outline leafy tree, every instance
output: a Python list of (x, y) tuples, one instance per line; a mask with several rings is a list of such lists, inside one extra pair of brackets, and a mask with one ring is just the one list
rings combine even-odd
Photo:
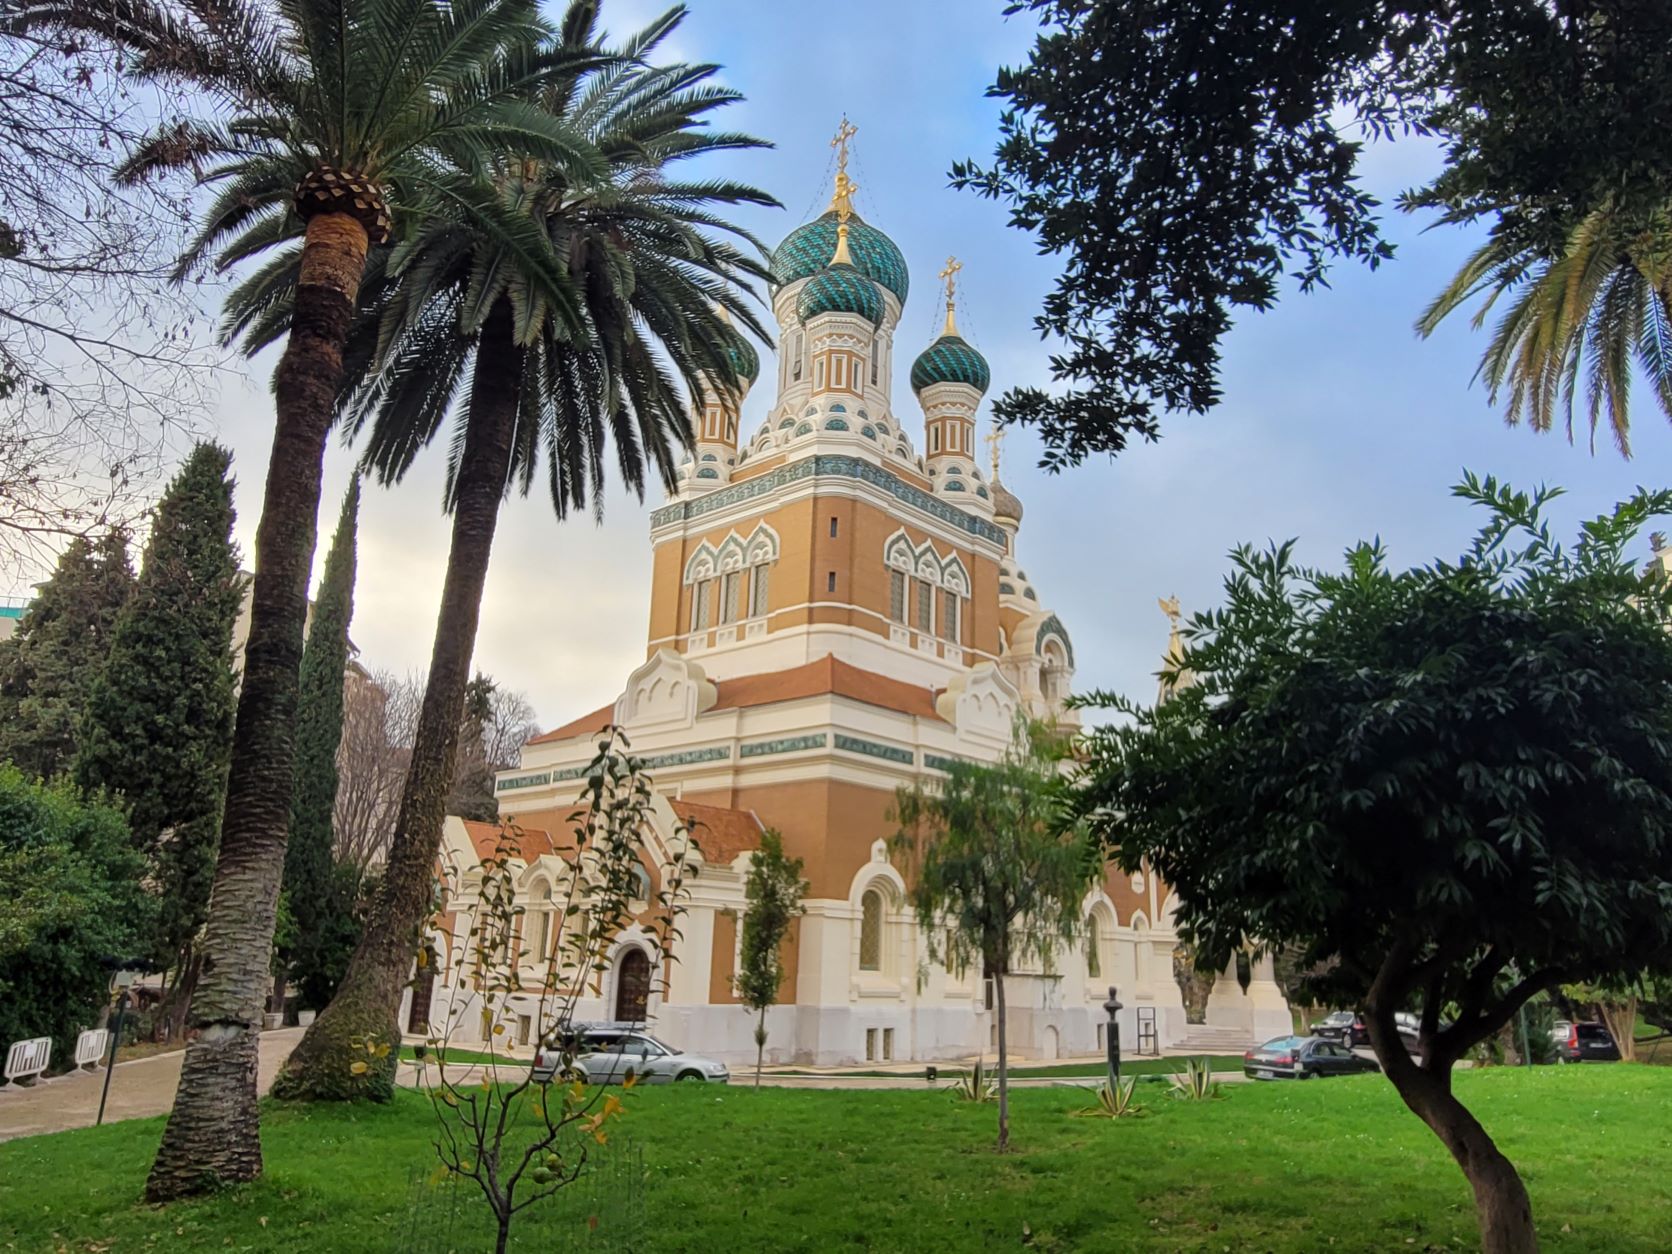
[(1349, 0), (1327, 4), (1278, 5), (1247, 0), (1013, 0), (1006, 12), (1032, 14), (1043, 27), (1024, 66), (1001, 70), (991, 93), (1006, 102), (993, 161), (954, 165), (954, 182), (1009, 205), (1013, 224), (1065, 259), (1064, 271), (1035, 325), (1065, 346), (1051, 361), (1053, 375), (1066, 389), (1014, 389), (994, 406), (998, 419), (1038, 425), (1051, 467), (1072, 464), (1097, 451), (1119, 452), (1131, 438), (1156, 439), (1162, 411), (1204, 412), (1219, 400), (1219, 344), (1236, 311), (1272, 307), (1285, 269), (1306, 289), (1323, 280), (1331, 259), (1345, 257), (1376, 265), (1392, 255), (1376, 224), (1378, 204), (1357, 181), (1363, 140), (1414, 131), (1441, 139), (1446, 169), (1429, 185), (1405, 196), (1405, 208), (1438, 207), (1449, 222), (1491, 218), (1511, 248), (1553, 262), (1580, 221), (1612, 196), (1636, 222), (1672, 201), (1672, 14), (1657, 0)]
[[(720, 215), (734, 203), (776, 203), (743, 184), (678, 179), (679, 163), (710, 153), (761, 145), (747, 136), (707, 129), (708, 115), (741, 97), (712, 83), (716, 65), (650, 65), (646, 59), (678, 26), (684, 10), (673, 8), (610, 56), (595, 55), (597, 5), (579, 0), (566, 10), (552, 55), (574, 68), (530, 93), (529, 108), (585, 136), (609, 164), (595, 176), (535, 156), (500, 168), (495, 181), (504, 214), (520, 218), (566, 260), (583, 313), (581, 330), (533, 291), (524, 260), (489, 233), (438, 222), (419, 233), (368, 291), (369, 312), (351, 353), (351, 431), (366, 431), (365, 461), (386, 483), (399, 480), (452, 414), (454, 426), (445, 502), (454, 522), (425, 695), (386, 873), (366, 931), (337, 995), (285, 1062), (285, 1091), (326, 1094), (355, 1040), (392, 1034), (431, 887), (452, 780), (485, 583), (500, 507), (512, 485), (530, 491), (544, 460), (553, 509), (560, 518), (588, 503), (600, 514), (609, 448), (622, 480), (641, 498), (648, 473), (671, 486), (678, 449), (692, 439), (687, 400), (709, 382), (736, 389), (738, 336), (721, 314), (728, 309), (759, 332), (740, 287), (765, 273), (763, 262), (739, 251), (723, 234), (743, 235)], [(249, 310), (283, 309), (284, 283), (252, 282), (236, 300)]]
[[(447, 907), (466, 918), (472, 961), (483, 973), (470, 989), (458, 981), (452, 988), (460, 1003), (437, 1011), (422, 1057), (439, 1063), (433, 1071), (421, 1061), (418, 1077), (437, 1118), (436, 1153), (445, 1174), (475, 1183), (496, 1224), (495, 1254), (506, 1254), (515, 1216), (573, 1184), (596, 1167), (591, 1155), (608, 1141), (608, 1122), (624, 1110), (609, 1085), (565, 1083), (579, 1054), (580, 1039), (571, 1030), (579, 1002), (602, 982), (617, 936), (634, 923), (654, 962), (666, 969), (679, 935), (678, 922), (689, 901), (690, 854), (696, 846), (682, 825), (676, 825), (660, 873), (661, 887), (647, 916), (635, 911), (655, 789), (641, 759), (633, 757), (619, 728), (604, 733), (569, 821), (570, 835), (554, 852), (564, 867), (547, 950), (538, 956), (520, 948), (523, 913), (515, 898), (525, 836), (511, 821), (503, 821), (495, 850), (473, 868), (458, 868), (475, 882), (466, 892), (455, 879), (443, 888), (454, 896)], [(451, 1034), (467, 1008), (482, 1024), (491, 1069), (499, 1043), (526, 1013), (537, 1038), (555, 1055), (550, 1076), (539, 1076), (524, 1060), (500, 1071), (501, 1083), (485, 1085), (445, 1065)], [(346, 1091), (366, 1093), (388, 1080), (378, 1061), (395, 1052), (399, 1042), (367, 1037), (336, 1079)], [(632, 1088), (637, 1075), (627, 1069), (622, 1092)]]
[(28, 780), (15, 766), (0, 764), (0, 1039), (6, 1043), (47, 1034), (54, 1038), (54, 1058), (71, 1056), (78, 1031), (95, 1025), (107, 998), (109, 973), (100, 963), (106, 957), (128, 958), (150, 941), (154, 903), (141, 887), (145, 861), (133, 845), (121, 812), (110, 805), (83, 800), (65, 780), (48, 785)]
[(207, 6), (179, 0), (24, 0), (14, 8), (21, 29), (95, 34), (129, 51), (130, 72), (181, 102), (217, 109), (213, 119), (166, 119), (124, 166), (124, 177), (187, 169), (213, 190), (180, 277), (208, 263), (224, 270), (279, 248), (268, 266), (293, 267), (297, 275), (274, 379), (275, 431), (256, 539), (257, 568), (219, 858), (204, 946), (206, 972), (193, 1003), (194, 1038), (146, 1194), (157, 1202), (254, 1177), (260, 1173), (256, 1063), (293, 785), (294, 719), (324, 451), (342, 380), (342, 356), (370, 248), (399, 239), (438, 216), (480, 218), (524, 264), (530, 288), (559, 309), (574, 309), (569, 282), (527, 221), (506, 215), (477, 177), (497, 153), (525, 155), (583, 174), (601, 165), (593, 149), (556, 119), (527, 108), (524, 87), (549, 69), (531, 51), (544, 29), (535, 0), (230, 0)]
[[(1529, 1199), (1516, 1170), (1451, 1090), (1452, 1065), (1507, 1025), (1532, 996), (1563, 981), (1622, 982), (1672, 970), (1672, 705), (1672, 582), (1639, 577), (1625, 549), (1648, 518), (1672, 511), (1672, 492), (1643, 492), (1586, 525), (1573, 549), (1554, 540), (1541, 514), (1553, 491), (1527, 495), (1468, 476), (1455, 492), (1491, 512), (1491, 520), (1461, 559), (1395, 573), (1374, 543), (1350, 550), (1341, 574), (1295, 567), (1290, 546), (1236, 550), (1224, 608), (1194, 618), (1184, 659), (1196, 682), (1153, 710), (1100, 694), (1090, 703), (1126, 717), (1089, 735), (1076, 805), (1127, 869), (1146, 861), (1180, 894), (1180, 932), (1215, 963), (1250, 940), (1270, 946), (1299, 945), (1328, 1004), (1361, 1006), (1382, 1068), (1405, 1102), (1451, 1151), (1473, 1188), (1487, 1251), (1530, 1251), (1537, 1245)], [(1402, 1046), (1394, 1015), (1409, 1008), (1420, 1015), (1417, 1060)]]
[(206, 917), (230, 759), (235, 697), (232, 637), (245, 589), (235, 542), (231, 453), (215, 444), (197, 444), (155, 509), (136, 588), (116, 621), (108, 654), (98, 669), (82, 724), (74, 767), (77, 785), (88, 791), (104, 790), (122, 805), (135, 846), (146, 856), (159, 903), (156, 934), (146, 946), (157, 965), (175, 970), (176, 1008), (181, 1014), (192, 993), (197, 968), (195, 941)]
[(901, 789), (896, 803), (900, 829), (891, 842), (906, 862), (908, 893), (932, 959), (959, 970), (978, 960), (994, 986), (998, 1047), (999, 1151), (1007, 1149), (1009, 1137), (1006, 976), (1025, 960), (1051, 961), (1060, 945), (1077, 943), (1082, 935), (1084, 898), (1098, 868), (1081, 831), (1064, 823), (1058, 781), (1060, 750), (1046, 729), (1021, 724), (1013, 746), (997, 764), (950, 763), (945, 780)]
[(95, 540), (76, 536), (64, 549), (54, 572), (25, 611), (13, 636), (0, 644), (0, 759), (14, 762), (26, 775), (46, 779), (72, 767), (80, 725), (94, 680), (102, 670), (118, 616), (132, 594), (134, 582), (125, 533), (111, 530)]
[(794, 920), (804, 912), (803, 900), (810, 887), (801, 876), (803, 861), (786, 855), (781, 834), (773, 828), (762, 833), (760, 849), (753, 854), (746, 882), (746, 907), (742, 928), (740, 968), (736, 981), (739, 997), (747, 1007), (759, 1013), (754, 1035), (757, 1046), (755, 1088), (759, 1088), (765, 1044), (767, 1040), (766, 1013), (777, 1001), (779, 987), (784, 975), (781, 948)]
[(296, 729), (296, 769), (283, 886), (294, 923), (293, 943), (288, 954), (289, 977), (299, 982), (303, 1006), (318, 1009), (327, 1003), (343, 968), (332, 969), (328, 958), (341, 955), (343, 931), (353, 932), (352, 919), (358, 874), (342, 874), (334, 857), (333, 813), (338, 786), (338, 753), (343, 731), (344, 691), (349, 661), (360, 487), (357, 477), (345, 495), (335, 536), (328, 551), (301, 664)]

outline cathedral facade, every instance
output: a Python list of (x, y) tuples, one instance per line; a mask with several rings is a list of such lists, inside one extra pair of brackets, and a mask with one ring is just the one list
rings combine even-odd
[[(810, 890), (786, 949), (786, 978), (769, 1021), (769, 1061), (824, 1064), (965, 1058), (994, 1048), (993, 988), (980, 971), (953, 972), (931, 960), (889, 849), (896, 792), (958, 759), (992, 761), (1006, 751), (1018, 713), (1065, 724), (1076, 656), (1069, 632), (1025, 572), (1022, 502), (1000, 482), (996, 439), (989, 459), (979, 454), (976, 413), (991, 381), (988, 364), (955, 325), (956, 262), (942, 269), (945, 328), (926, 346), (896, 342), (910, 277), (903, 253), (885, 233), (853, 213), (844, 159), (830, 210), (791, 233), (773, 254), (771, 298), (781, 352), (765, 379), (757, 352), (739, 335), (736, 364), (748, 381), (774, 389), (767, 417), (752, 433), (740, 430), (740, 397), (700, 396), (696, 443), (675, 495), (652, 515), (653, 582), (645, 656), (613, 703), (534, 739), (496, 784), (500, 811), (523, 835), (518, 888), (527, 894), (524, 940), (552, 935), (540, 912), (561, 870), (553, 854), (604, 726), (624, 727), (661, 793), (648, 874), (686, 825), (695, 830), (700, 863), (672, 963), (665, 971), (629, 928), (585, 1017), (640, 1019), (680, 1047), (731, 1059), (753, 1059), (753, 1021), (734, 991), (747, 868), (763, 828), (777, 828), (790, 855), (801, 858)], [(1124, 1046), (1234, 1045), (1290, 1030), (1287, 1009), (1263, 966), (1246, 994), (1232, 983), (1209, 1006), (1216, 1042), (1188, 1025), (1173, 967), (1173, 898), (1153, 876), (1110, 873), (1083, 900), (1084, 937), (1044, 965), (1005, 976), (1014, 1052), (1044, 1058), (1103, 1051), (1108, 987), (1119, 986)], [(436, 986), (416, 990), (404, 1012), (415, 1023), (464, 988), (468, 899), (450, 900), (432, 941)], [(448, 820), (446, 860), (467, 867), (494, 846), (496, 827)], [(895, 414), (890, 397), (896, 372), (906, 369), (920, 413)], [(470, 1039), (473, 1016), (462, 1014), (454, 1039)], [(514, 1034), (538, 1033), (530, 1007)]]

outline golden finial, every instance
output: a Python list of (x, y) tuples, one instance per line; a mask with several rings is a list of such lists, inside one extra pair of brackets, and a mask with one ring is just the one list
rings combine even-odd
[(1163, 613), (1169, 618), (1171, 627), (1176, 632), (1181, 615), (1181, 605), (1178, 597), (1175, 595), (1170, 597), (1158, 599), (1158, 604)]
[(944, 269), (937, 276), (944, 281), (946, 290), (946, 321), (942, 336), (957, 336), (957, 330), (955, 322), (954, 309), (957, 273), (964, 267), (955, 257), (949, 256)]
[(857, 133), (857, 128), (852, 125), (845, 113), (836, 134), (829, 145), (837, 151), (837, 169), (838, 191), (846, 178), (849, 140)]
[(1000, 473), (1001, 449), (1004, 436), (1004, 431), (995, 421), (985, 439), (990, 451), (992, 481), (996, 483), (999, 479)]
[(853, 264), (848, 245), (848, 222), (853, 213), (852, 199), (859, 186), (847, 175), (848, 143), (857, 130), (844, 114), (836, 135), (830, 145), (837, 150), (837, 170), (831, 208), (837, 214), (839, 222), (836, 247), (830, 264)]

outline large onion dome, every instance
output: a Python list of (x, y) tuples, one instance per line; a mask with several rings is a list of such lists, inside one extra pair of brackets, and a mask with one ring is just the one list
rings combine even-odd
[(1023, 517), (1023, 505), (1015, 495), (1005, 488), (1001, 481), (995, 478), (991, 484), (994, 519), (1010, 519), (1019, 525)]
[(757, 349), (743, 336), (734, 330), (729, 337), (727, 353), (730, 363), (740, 378), (752, 383), (760, 377), (760, 362)]
[(990, 383), (990, 369), (984, 357), (957, 334), (948, 334), (940, 337), (915, 360), (910, 373), (911, 386), (916, 393), (938, 383), (956, 383), (965, 384), (984, 394)]
[[(883, 299), (876, 285), (854, 265), (838, 263), (823, 269), (802, 289), (797, 306), (798, 317), (804, 322), (825, 313), (846, 313), (864, 317), (875, 326), (882, 322), (884, 311)], [(852, 235), (848, 241), (852, 249)]]
[[(771, 282), (779, 287), (814, 276), (825, 270), (835, 252), (839, 222), (837, 212), (833, 209), (790, 233), (773, 253), (770, 266)], [(909, 287), (909, 276), (903, 253), (887, 235), (866, 223), (855, 213), (849, 216), (849, 248), (855, 267), (865, 276), (891, 292), (904, 305)]]

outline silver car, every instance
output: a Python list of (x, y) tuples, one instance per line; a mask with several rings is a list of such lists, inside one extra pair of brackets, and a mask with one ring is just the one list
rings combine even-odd
[(631, 1074), (637, 1083), (653, 1084), (687, 1081), (729, 1083), (729, 1071), (725, 1063), (706, 1057), (682, 1052), (631, 1024), (577, 1024), (561, 1030), (538, 1049), (533, 1066), (535, 1081), (551, 1082), (563, 1067), (563, 1077), (599, 1084), (624, 1083)]

